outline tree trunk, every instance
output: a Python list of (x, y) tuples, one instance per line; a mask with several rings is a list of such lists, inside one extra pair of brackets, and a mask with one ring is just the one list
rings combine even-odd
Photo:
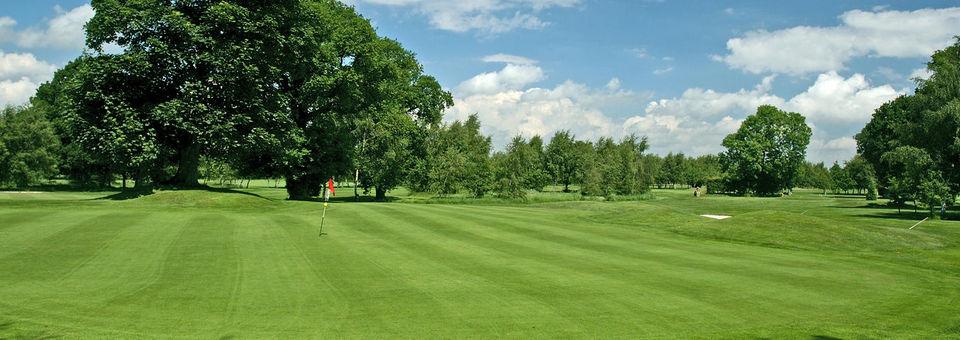
[(378, 186), (375, 189), (375, 196), (377, 201), (385, 201), (386, 199), (386, 190)]
[(125, 172), (123, 175), (122, 173), (122, 189), (126, 189), (127, 187), (127, 176)]
[(141, 193), (148, 194), (152, 193), (153, 189), (153, 185), (152, 181), (147, 174), (147, 170), (138, 170), (134, 175), (134, 179), (135, 183), (134, 186), (134, 190)]
[(569, 185), (571, 185), (567, 182), (564, 183), (564, 188), (563, 192), (568, 193), (570, 192)]
[(192, 187), (199, 186), (199, 174), (200, 152), (200, 145), (195, 142), (190, 142), (188, 146), (181, 150), (179, 154), (180, 157), (177, 172), (173, 180), (173, 185)]

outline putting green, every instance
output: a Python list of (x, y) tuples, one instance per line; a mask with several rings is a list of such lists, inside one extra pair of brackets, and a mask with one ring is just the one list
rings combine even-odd
[[(688, 197), (687, 192), (658, 191), (656, 199), (638, 202), (562, 202), (525, 205), (463, 205), (388, 203), (333, 203), (328, 211), (324, 238), (317, 238), (321, 204), (278, 200), (283, 191), (263, 188), (250, 193), (164, 192), (150, 197), (121, 201), (101, 199), (97, 193), (0, 194), (0, 337), (70, 337), (327, 338), (331, 337), (448, 338), (501, 337), (809, 338), (814, 337), (939, 338), (960, 336), (960, 222), (930, 221), (909, 232), (916, 216), (870, 206), (858, 198), (823, 198), (809, 192), (786, 199)], [(734, 216), (724, 220), (704, 219), (702, 213)]]

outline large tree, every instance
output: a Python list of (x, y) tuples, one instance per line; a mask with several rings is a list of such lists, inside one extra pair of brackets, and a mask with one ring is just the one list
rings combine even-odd
[[(133, 174), (139, 185), (161, 182), (187, 186), (197, 185), (199, 160), (202, 154), (222, 156), (232, 155), (251, 145), (281, 145), (278, 136), (282, 136), (286, 121), (276, 96), (273, 60), (264, 56), (265, 51), (276, 51), (282, 44), (278, 41), (286, 12), (297, 13), (296, 1), (259, 2), (251, 1), (126, 1), (96, 0), (91, 3), (97, 13), (87, 25), (87, 47), (93, 52), (85, 58), (64, 90), (70, 97), (64, 113), (77, 142), (93, 155), (110, 163), (119, 172)], [(120, 53), (104, 52), (103, 46), (119, 45)]]
[(452, 105), (452, 96), (443, 90), (434, 78), (424, 75), (413, 54), (405, 49), (396, 41), (382, 38), (372, 44), (367, 57), (353, 64), (371, 86), (364, 98), (368, 103), (357, 123), (357, 128), (354, 133), (357, 137), (357, 165), (362, 177), (362, 186), (374, 188), (378, 200), (385, 199), (386, 192), (398, 186), (416, 163), (415, 157), (423, 157), (423, 153), (417, 154), (415, 144), (418, 136), (439, 124), (443, 110)]
[(859, 151), (874, 167), (879, 178), (879, 182), (889, 190), (892, 183), (890, 179), (897, 175), (890, 167), (890, 163), (882, 160), (885, 154), (903, 146), (911, 146), (921, 149), (927, 153), (931, 160), (930, 168), (936, 170), (949, 186), (952, 193), (960, 192), (960, 37), (953, 45), (935, 53), (927, 66), (932, 75), (927, 79), (917, 79), (917, 88), (914, 94), (902, 96), (882, 106), (876, 110), (871, 120), (856, 137)]
[(723, 145), (727, 150), (721, 155), (734, 189), (742, 193), (754, 193), (760, 195), (772, 195), (794, 186), (794, 181), (803, 163), (812, 132), (810, 127), (806, 125), (804, 117), (798, 113), (782, 111), (773, 106), (765, 105), (759, 107), (756, 114), (748, 117), (737, 131), (724, 139)]

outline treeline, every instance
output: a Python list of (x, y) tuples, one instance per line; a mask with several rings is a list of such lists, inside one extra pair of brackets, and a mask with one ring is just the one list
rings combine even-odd
[(413, 191), (430, 192), (443, 196), (465, 192), (474, 197), (483, 197), (491, 193), (504, 198), (525, 198), (529, 191), (541, 191), (551, 185), (562, 186), (564, 192), (571, 192), (571, 186), (579, 185), (581, 194), (594, 196), (633, 195), (644, 193), (649, 190), (652, 176), (643, 163), (648, 145), (646, 139), (631, 135), (619, 140), (602, 138), (594, 142), (578, 140), (568, 131), (557, 132), (547, 144), (539, 135), (528, 139), (517, 135), (502, 151), (494, 151), (490, 136), (482, 135), (480, 122), (475, 114), (464, 121), (458, 121), (426, 131), (421, 143), (409, 150), (408, 161), (397, 167), (395, 163), (383, 164), (379, 167), (358, 167), (362, 186), (375, 189), (379, 198), (388, 190), (403, 183)]

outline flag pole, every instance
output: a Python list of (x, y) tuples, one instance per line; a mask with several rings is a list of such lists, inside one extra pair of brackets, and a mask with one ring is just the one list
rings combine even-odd
[(323, 209), (320, 226), (318, 238), (323, 236), (323, 227), (325, 219), (325, 215), (327, 208), (329, 204), (325, 201), (323, 204)]
[(323, 236), (323, 229), (325, 218), (326, 211), (329, 205), (329, 201), (330, 195), (334, 193), (334, 183), (333, 178), (330, 178), (327, 183), (327, 184), (323, 189), (323, 210), (321, 218), (321, 222), (319, 230), (318, 238)]

